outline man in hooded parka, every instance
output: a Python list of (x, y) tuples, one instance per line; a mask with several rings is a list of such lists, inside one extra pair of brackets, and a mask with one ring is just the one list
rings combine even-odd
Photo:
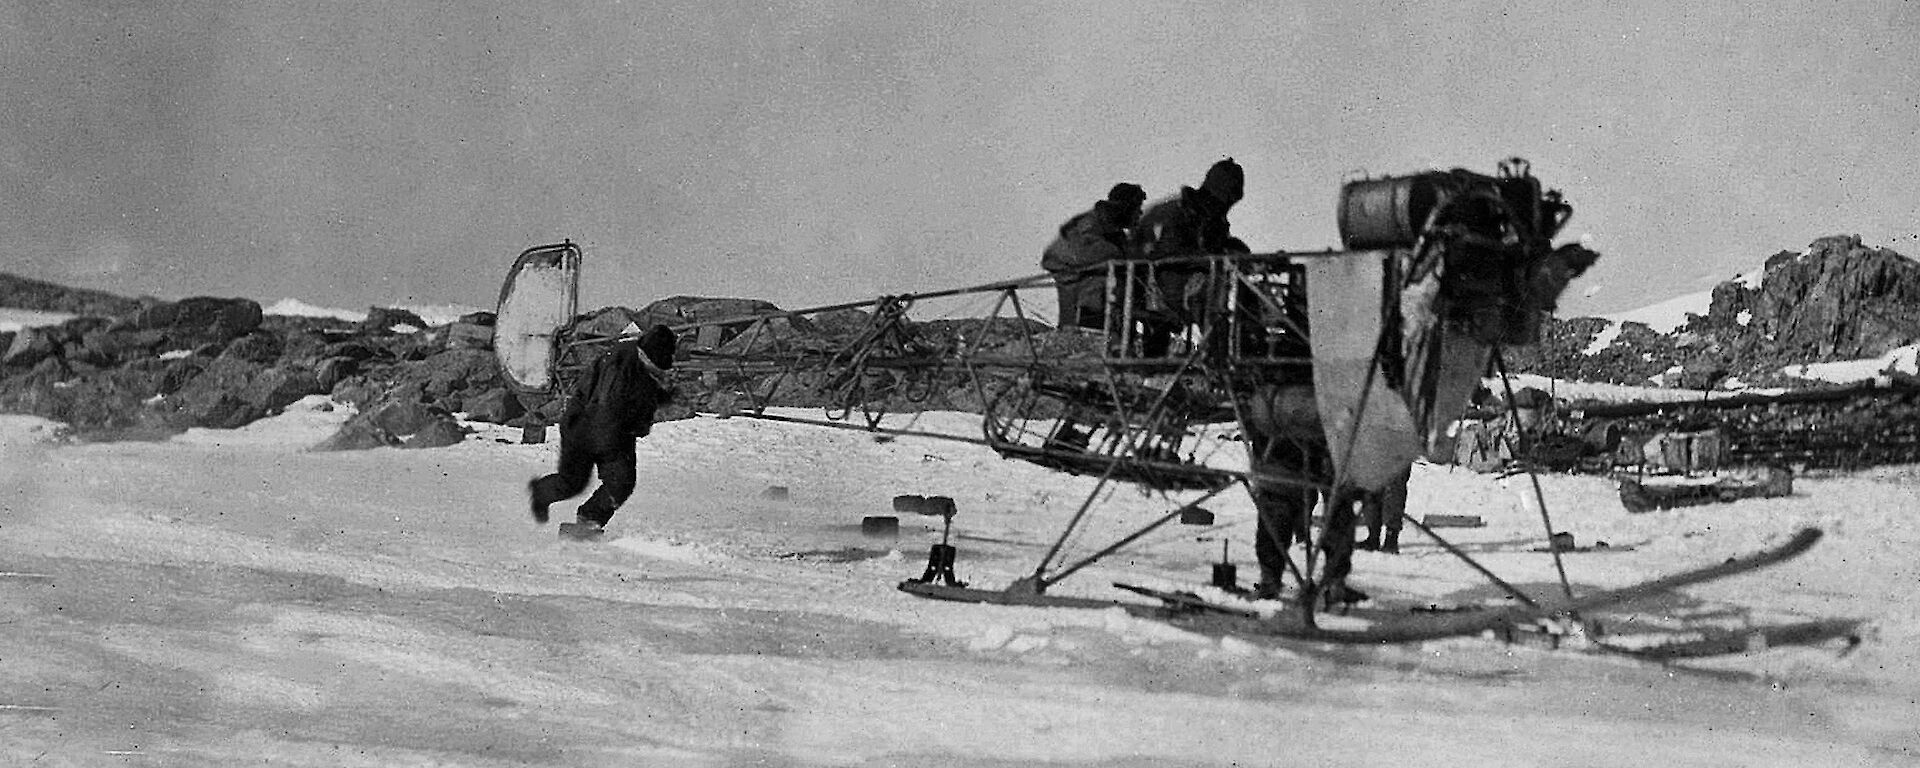
[(1105, 278), (1095, 268), (1113, 260), (1129, 258), (1129, 230), (1139, 218), (1146, 195), (1139, 185), (1120, 182), (1111, 188), (1106, 199), (1096, 202), (1091, 209), (1072, 217), (1060, 227), (1058, 236), (1044, 249), (1041, 266), (1055, 277), (1059, 304), (1058, 327), (1104, 328), (1105, 306)]
[[(1133, 247), (1141, 258), (1156, 260), (1187, 256), (1212, 255), (1246, 250), (1232, 235), (1226, 215), (1244, 194), (1244, 171), (1234, 160), (1228, 158), (1211, 165), (1199, 189), (1184, 187), (1175, 195), (1154, 202), (1145, 209), (1133, 231)], [(1172, 266), (1156, 268), (1156, 285), (1144, 286), (1147, 311), (1144, 326), (1142, 354), (1151, 358), (1166, 355), (1173, 335), (1182, 327), (1197, 321), (1200, 310), (1196, 304), (1205, 297), (1189, 297), (1189, 282), (1196, 288), (1203, 282), (1192, 278), (1205, 268)]]
[(635, 439), (649, 435), (657, 407), (671, 397), (671, 379), (667, 371), (672, 366), (677, 337), (667, 327), (655, 325), (636, 340), (623, 340), (597, 358), (575, 384), (560, 421), (560, 454), (557, 471), (529, 482), (531, 512), (537, 523), (547, 523), (550, 505), (577, 495), (587, 487), (592, 470), (598, 469), (600, 486), (578, 509), (578, 521), (587, 535), (602, 530), (635, 489), (637, 473)]

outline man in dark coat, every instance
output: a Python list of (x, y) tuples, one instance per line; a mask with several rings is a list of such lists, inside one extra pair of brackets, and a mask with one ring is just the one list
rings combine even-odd
[[(1232, 206), (1242, 199), (1244, 191), (1244, 171), (1229, 157), (1212, 165), (1199, 188), (1183, 187), (1178, 194), (1156, 201), (1145, 209), (1133, 231), (1133, 247), (1140, 257), (1151, 260), (1226, 253), (1245, 248), (1231, 234), (1227, 216)], [(1156, 269), (1156, 284), (1141, 287), (1148, 315), (1144, 320), (1142, 355), (1153, 357), (1166, 355), (1173, 335), (1182, 327), (1200, 319), (1194, 301), (1205, 297), (1188, 297), (1190, 281), (1196, 289), (1203, 282), (1192, 277), (1204, 268), (1171, 266)]]
[(586, 488), (592, 470), (598, 469), (600, 486), (579, 508), (577, 526), (563, 526), (563, 533), (589, 536), (605, 527), (617, 509), (629, 498), (635, 488), (637, 472), (635, 439), (649, 434), (657, 407), (668, 399), (676, 336), (666, 327), (656, 325), (635, 340), (623, 340), (597, 358), (574, 386), (560, 423), (560, 454), (557, 471), (529, 482), (531, 512), (537, 524), (548, 522), (550, 505), (577, 495)]
[(1106, 199), (1096, 202), (1091, 209), (1071, 218), (1060, 227), (1058, 236), (1044, 250), (1041, 265), (1055, 277), (1059, 303), (1059, 327), (1104, 328), (1105, 302), (1105, 278), (1095, 268), (1113, 260), (1129, 258), (1129, 230), (1139, 218), (1146, 196), (1140, 185), (1120, 183), (1111, 188)]

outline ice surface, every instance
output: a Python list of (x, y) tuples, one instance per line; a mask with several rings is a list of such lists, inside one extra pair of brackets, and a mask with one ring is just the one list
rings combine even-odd
[[(523, 482), (553, 466), (555, 444), (520, 445), (517, 430), (481, 425), (466, 442), (446, 449), (308, 453), (348, 412), (313, 399), (240, 431), (193, 431), (165, 443), (66, 444), (45, 420), (0, 416), (0, 571), (47, 578), (0, 577), (0, 704), (42, 709), (0, 710), (0, 764), (46, 764), (533, 765), (1548, 765), (1910, 764), (1919, 745), (1919, 531), (1920, 473), (1910, 468), (1798, 480), (1795, 496), (1629, 516), (1604, 478), (1541, 477), (1554, 528), (1622, 549), (1566, 556), (1575, 590), (1595, 590), (1750, 551), (1811, 524), (1831, 535), (1800, 561), (1667, 596), (1621, 626), (1677, 615), (1722, 622), (1870, 617), (1875, 633), (1860, 649), (1780, 648), (1677, 668), (1465, 638), (1411, 646), (1344, 648), (1205, 637), (1120, 612), (965, 605), (915, 599), (893, 585), (920, 572), (939, 521), (906, 516), (897, 542), (861, 537), (861, 516), (890, 513), (894, 494), (952, 495), (960, 577), (993, 588), (1027, 573), (1094, 484), (962, 444), (734, 418), (671, 421), (640, 442), (640, 488), (597, 545), (564, 544), (526, 515)], [(1446, 534), (1510, 581), (1543, 595), (1559, 589), (1528, 481), (1420, 464), (1410, 492), (1409, 514), (1479, 514), (1489, 526)], [(1128, 600), (1109, 581), (1199, 585), (1227, 537), (1243, 578), (1250, 576), (1251, 503), (1239, 491), (1210, 503), (1217, 526), (1165, 530), (1055, 587), (1060, 593)], [(1402, 556), (1359, 553), (1356, 582), (1381, 594), (1445, 604), (1498, 598), (1482, 579), (1410, 529)], [(1069, 553), (1082, 556), (1177, 502), (1124, 489), (1104, 499)], [(977, 416), (933, 412), (913, 428), (978, 435)], [(1230, 465), (1245, 460), (1221, 433), (1213, 460)], [(762, 497), (770, 484), (791, 489), (783, 501)]]

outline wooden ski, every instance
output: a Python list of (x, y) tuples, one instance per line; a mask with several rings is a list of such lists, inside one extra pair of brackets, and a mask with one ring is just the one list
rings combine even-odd
[(1600, 609), (1654, 596), (1664, 591), (1729, 577), (1784, 562), (1808, 551), (1824, 534), (1817, 528), (1805, 528), (1780, 545), (1756, 553), (1690, 569), (1640, 583), (1535, 607), (1526, 606), (1440, 613), (1403, 613), (1362, 609), (1343, 617), (1330, 617), (1335, 624), (1354, 619), (1363, 627), (1307, 626), (1295, 610), (1266, 617), (1228, 606), (1217, 606), (1190, 593), (1169, 592), (1130, 585), (1122, 588), (1160, 600), (1154, 604), (943, 586), (909, 581), (900, 585), (901, 590), (928, 598), (1008, 605), (1085, 608), (1121, 608), (1134, 615), (1160, 620), (1203, 634), (1279, 637), (1342, 644), (1380, 644), (1413, 642), (1473, 635), (1537, 623), (1542, 619)]

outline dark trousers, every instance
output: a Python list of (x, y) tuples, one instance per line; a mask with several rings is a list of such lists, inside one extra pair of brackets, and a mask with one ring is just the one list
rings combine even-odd
[(1332, 493), (1327, 505), (1325, 526), (1322, 532), (1320, 545), (1326, 559), (1323, 571), (1323, 582), (1327, 585), (1343, 584), (1346, 577), (1351, 574), (1353, 553), (1355, 548), (1356, 503), (1361, 499), (1361, 492), (1348, 488), (1341, 488)]
[(1263, 585), (1270, 589), (1278, 589), (1287, 571), (1287, 552), (1297, 540), (1303, 538), (1310, 522), (1311, 509), (1318, 494), (1314, 491), (1295, 487), (1275, 486), (1254, 481), (1251, 488), (1257, 511), (1257, 520), (1254, 547)]
[(587, 487), (592, 472), (597, 468), (601, 485), (579, 508), (578, 514), (582, 518), (606, 525), (616, 511), (634, 492), (637, 476), (637, 457), (633, 440), (591, 441), (569, 437), (568, 430), (562, 429), (561, 448), (557, 471), (534, 481), (532, 492), (535, 504), (549, 505), (578, 495)]
[[(1257, 476), (1248, 484), (1257, 512), (1255, 551), (1264, 587), (1277, 590), (1287, 570), (1288, 552), (1295, 543), (1310, 539), (1312, 510), (1323, 494), (1301, 486), (1267, 481), (1257, 477), (1262, 474), (1308, 478), (1331, 478), (1333, 474), (1327, 444), (1317, 435), (1320, 426), (1310, 400), (1301, 400), (1311, 391), (1301, 387), (1280, 388), (1271, 400), (1263, 401), (1256, 397), (1242, 423), (1249, 441), (1250, 467)], [(1327, 495), (1326, 520), (1318, 545), (1325, 557), (1319, 580), (1321, 586), (1342, 584), (1351, 571), (1354, 546), (1355, 504), (1361, 496), (1356, 490), (1340, 488)], [(1313, 574), (1301, 573), (1302, 578), (1313, 579)]]
[[(1309, 540), (1312, 510), (1319, 496), (1318, 492), (1296, 485), (1269, 482), (1256, 478), (1249, 484), (1251, 497), (1256, 507), (1255, 556), (1260, 568), (1262, 583), (1277, 590), (1287, 570), (1287, 553), (1296, 542)], [(1290, 427), (1299, 428), (1303, 425), (1287, 423), (1247, 424), (1251, 468), (1257, 474), (1299, 477), (1316, 477), (1324, 470), (1325, 444), (1317, 440), (1302, 440), (1283, 433)]]
[[(1367, 495), (1362, 504), (1362, 518), (1368, 530), (1366, 541), (1360, 547), (1371, 549), (1376, 548), (1391, 552), (1398, 552), (1398, 540), (1404, 524), (1405, 510), (1410, 472), (1400, 476), (1379, 492)], [(1384, 528), (1384, 540), (1382, 534)]]
[(1058, 308), (1058, 327), (1063, 329), (1073, 327), (1101, 330), (1105, 324), (1105, 280), (1075, 273), (1054, 273), (1056, 281)]
[[(1321, 496), (1318, 492), (1296, 488), (1263, 487), (1256, 483), (1252, 490), (1257, 512), (1255, 556), (1260, 568), (1263, 582), (1277, 587), (1286, 569), (1287, 552), (1295, 542), (1305, 540), (1309, 529), (1312, 509)], [(1327, 506), (1327, 517), (1319, 545), (1325, 558), (1321, 580), (1328, 584), (1341, 582), (1351, 573), (1354, 536), (1356, 494), (1348, 489), (1332, 495)]]

